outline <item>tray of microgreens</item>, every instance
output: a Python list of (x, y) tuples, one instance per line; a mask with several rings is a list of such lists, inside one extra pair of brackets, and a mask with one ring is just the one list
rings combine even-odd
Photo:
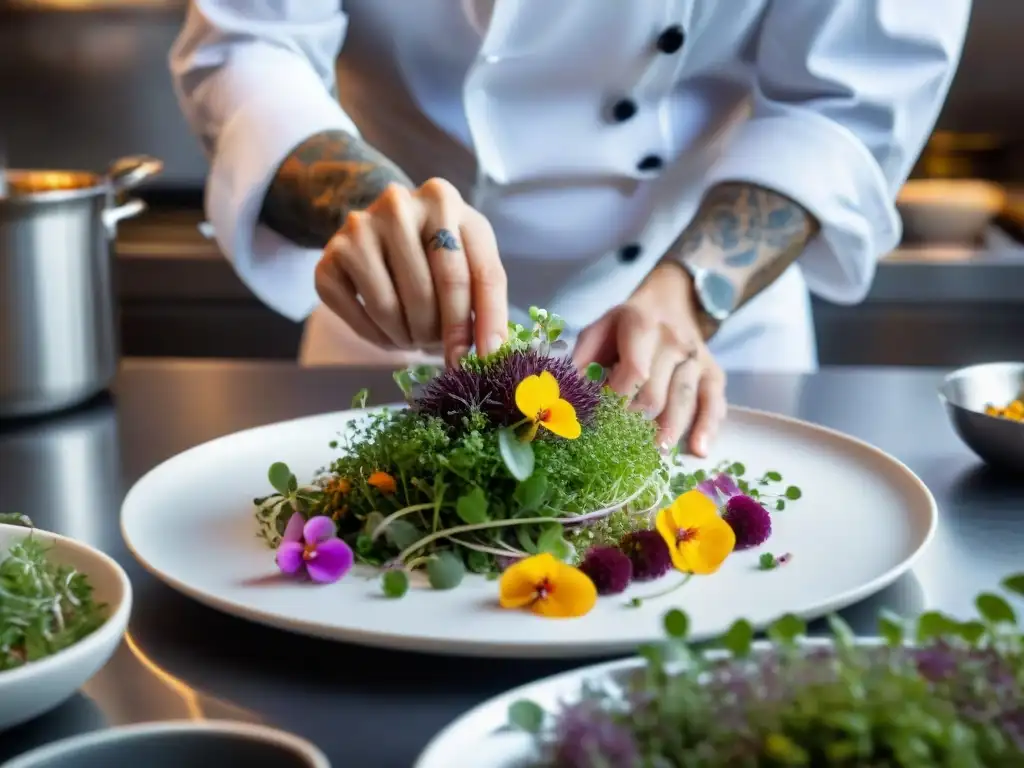
[(841, 618), (831, 617), (829, 637), (807, 639), (803, 622), (790, 614), (779, 619), (767, 630), (767, 640), (755, 642), (751, 624), (738, 620), (717, 644), (698, 646), (687, 643), (688, 618), (681, 610), (671, 610), (664, 617), (665, 641), (644, 647), (638, 660), (618, 663), (613, 671), (590, 676), (577, 694), (567, 694), (563, 704), (546, 709), (528, 698), (517, 700), (508, 709), (509, 726), (532, 737), (535, 760), (515, 765), (536, 768), (778, 768), (784, 766), (828, 766), (832, 768), (1007, 768), (1024, 766), (1024, 644), (1013, 601), (1024, 597), (1024, 573), (1005, 578), (1000, 589), (976, 597), (977, 616), (964, 621), (931, 611), (910, 622), (885, 612), (878, 618), (879, 640), (858, 640)]
[[(712, 574), (732, 550), (760, 546), (771, 534), (771, 513), (801, 498), (799, 487), (782, 485), (778, 471), (749, 477), (742, 463), (726, 461), (704, 470), (685, 467), (677, 451), (665, 456), (656, 446), (654, 424), (605, 384), (605, 371), (597, 364), (578, 371), (559, 336), (565, 323), (557, 316), (532, 307), (530, 327), (510, 324), (509, 340), (491, 356), (467, 355), (458, 367), (442, 370), (421, 366), (396, 372), (395, 379), (405, 396), (405, 406), (366, 410), (367, 391), (360, 391), (352, 405), (363, 412), (332, 445), (340, 455), (303, 484), (283, 461), (271, 465), (267, 477), (275, 493), (254, 500), (258, 533), (274, 550), (281, 571), (320, 583), (338, 581), (355, 563), (379, 568), (385, 596), (403, 596), (415, 575), (437, 590), (455, 588), (469, 572), (501, 580), (502, 606), (531, 608), (547, 615), (583, 615), (599, 595), (622, 592), (633, 581), (653, 580), (674, 569), (691, 574)], [(547, 603), (542, 599), (557, 581), (566, 599)], [(787, 560), (765, 552), (761, 567), (773, 569)]]

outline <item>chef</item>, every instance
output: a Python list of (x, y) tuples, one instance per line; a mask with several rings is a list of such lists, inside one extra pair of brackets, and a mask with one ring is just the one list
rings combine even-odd
[(609, 383), (655, 420), (664, 446), (686, 437), (688, 450), (703, 456), (725, 412), (725, 370), (809, 372), (817, 365), (808, 291), (828, 301), (853, 305), (867, 294), (878, 259), (901, 238), (894, 198), (933, 127), (957, 65), (970, 15), (968, 0), (194, 0), (170, 60), (181, 105), (211, 161), (205, 204), (217, 240), (243, 281), (272, 309), (306, 325), (300, 359), (307, 364), (404, 363), (438, 353), (451, 365), (472, 346), (487, 353), (504, 340), (508, 321), (527, 322), (526, 308), (537, 305), (563, 316), (578, 364), (597, 361), (609, 369)]

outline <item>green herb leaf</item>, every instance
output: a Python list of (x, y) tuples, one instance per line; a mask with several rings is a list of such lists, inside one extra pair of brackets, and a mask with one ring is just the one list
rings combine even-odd
[(529, 554), (537, 554), (538, 551), (537, 544), (532, 538), (530, 533), (525, 526), (515, 526), (515, 532), (516, 536), (522, 550)]
[(696, 483), (703, 482), (707, 477), (706, 471), (702, 469), (699, 469), (694, 472), (692, 476)]
[(442, 551), (426, 564), (426, 570), (429, 583), (434, 590), (448, 590), (457, 587), (462, 581), (465, 575), (465, 567), (461, 557), (450, 551)]
[(835, 643), (839, 646), (847, 649), (853, 647), (856, 641), (855, 634), (849, 625), (843, 618), (836, 614), (832, 614), (827, 617), (827, 622), (833, 635)]
[(410, 376), (413, 382), (420, 384), (426, 384), (435, 378), (438, 374), (439, 370), (436, 366), (424, 364), (420, 364), (413, 367), (410, 371)]
[(513, 477), (521, 482), (526, 480), (533, 474), (535, 462), (534, 452), (530, 443), (520, 439), (512, 428), (505, 428), (498, 431), (498, 438), (500, 454), (505, 466)]
[(268, 478), (271, 485), (276, 491), (283, 496), (289, 495), (291, 482), (293, 478), (292, 472), (286, 464), (282, 462), (275, 462), (270, 467), (268, 473)]
[(968, 643), (972, 645), (976, 644), (988, 631), (986, 626), (978, 621), (967, 621), (959, 624), (956, 631), (959, 636)]
[(878, 630), (879, 634), (890, 647), (898, 647), (903, 645), (905, 636), (904, 621), (901, 617), (887, 610), (883, 609), (880, 613), (878, 619)]
[(396, 569), (385, 571), (382, 578), (382, 586), (385, 597), (395, 599), (403, 597), (407, 592), (409, 588), (409, 581), (407, 573), (404, 570)]
[(916, 635), (916, 642), (921, 645), (926, 644), (933, 640), (941, 638), (956, 631), (957, 623), (953, 620), (938, 611), (929, 611), (922, 614), (917, 620)]
[(729, 468), (728, 473), (736, 477), (740, 477), (744, 475), (746, 471), (745, 466), (739, 462), (734, 462)]
[(531, 512), (540, 508), (546, 498), (548, 490), (548, 479), (545, 474), (538, 472), (518, 484), (513, 496), (524, 512)]
[(672, 609), (666, 613), (663, 620), (665, 631), (669, 636), (680, 640), (685, 638), (689, 629), (689, 618), (684, 612), (678, 609)]
[(771, 624), (767, 631), (768, 636), (776, 643), (782, 645), (791, 645), (806, 632), (806, 625), (804, 621), (795, 615), (788, 614), (781, 617)]
[(564, 543), (564, 531), (561, 525), (557, 524), (550, 524), (543, 529), (537, 541), (537, 551), (541, 553), (546, 552), (559, 557), (565, 553)]
[(553, 343), (557, 341), (562, 331), (560, 328), (549, 328), (547, 331), (547, 339), (549, 343)]
[(780, 482), (782, 479), (782, 475), (775, 471), (767, 471), (764, 476), (767, 481), (776, 482)]
[(738, 658), (745, 658), (751, 653), (754, 636), (754, 630), (750, 622), (744, 619), (740, 619), (733, 623), (722, 639), (722, 644), (734, 656)]
[(488, 500), (483, 489), (478, 486), (457, 499), (456, 508), (457, 514), (462, 521), (468, 524), (479, 524), (487, 521)]
[(400, 550), (404, 550), (416, 543), (424, 535), (410, 522), (403, 519), (395, 519), (389, 523), (387, 527), (384, 531), (384, 535), (393, 546)]
[(409, 370), (404, 369), (393, 372), (393, 379), (408, 400), (412, 395), (413, 387), (412, 375)]
[(544, 710), (534, 702), (526, 700), (521, 700), (512, 704), (509, 709), (509, 723), (516, 728), (531, 734), (536, 734), (540, 732), (544, 721)]
[(992, 624), (1015, 624), (1017, 620), (1015, 613), (1007, 601), (998, 595), (991, 593), (982, 593), (976, 599), (975, 603), (978, 610), (983, 619)]
[(20, 527), (33, 528), (35, 527), (32, 521), (28, 516), (18, 513), (0, 513), (0, 524), (17, 526)]
[(589, 364), (586, 369), (586, 378), (593, 382), (599, 382), (603, 380), (605, 373), (604, 367), (595, 362)]
[(362, 388), (353, 396), (351, 403), (351, 407), (355, 409), (360, 409), (365, 408), (369, 395), (368, 389)]
[(1002, 587), (1013, 594), (1020, 596), (1024, 596), (1024, 574), (1017, 574), (1008, 577), (1002, 581)]
[(643, 604), (642, 598), (638, 597), (632, 597), (627, 603), (627, 607), (634, 608), (640, 608)]
[(778, 499), (775, 503), (775, 507), (776, 511), (783, 511), (785, 508), (785, 503), (782, 499)]
[(798, 487), (794, 486), (790, 486), (786, 489), (785, 494), (786, 498), (793, 501), (800, 499), (802, 495), (802, 491)]
[(778, 565), (777, 559), (771, 552), (767, 552), (760, 555), (759, 560), (759, 568), (762, 570), (770, 570), (775, 569)]
[(474, 550), (470, 550), (466, 556), (467, 566), (470, 571), (481, 574), (490, 574), (493, 564), (491, 556), (485, 553)]

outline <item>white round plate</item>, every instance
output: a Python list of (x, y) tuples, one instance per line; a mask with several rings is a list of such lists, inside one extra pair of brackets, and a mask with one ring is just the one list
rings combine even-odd
[[(886, 587), (911, 567), (933, 536), (937, 520), (935, 501), (923, 483), (903, 464), (863, 442), (809, 423), (733, 406), (711, 457), (692, 466), (713, 466), (723, 459), (743, 462), (751, 475), (774, 469), (803, 490), (802, 499), (773, 514), (774, 533), (763, 549), (734, 553), (715, 576), (697, 578), (667, 598), (645, 601), (641, 608), (625, 607), (629, 599), (665, 589), (678, 574), (631, 587), (625, 594), (603, 598), (585, 618), (554, 620), (497, 607), (497, 583), (471, 575), (455, 590), (412, 589), (402, 600), (385, 600), (372, 568), (357, 568), (337, 584), (320, 586), (278, 578), (272, 551), (257, 536), (251, 499), (270, 492), (266, 472), (273, 461), (285, 461), (303, 483), (333, 458), (328, 443), (365, 411), (348, 411), (283, 422), (222, 437), (182, 453), (149, 472), (130, 490), (122, 508), (122, 531), (129, 547), (146, 568), (172, 587), (212, 607), (247, 619), (310, 635), (394, 649), (496, 657), (582, 657), (627, 652), (662, 635), (662, 615), (673, 606), (688, 612), (695, 641), (715, 637), (741, 616), (760, 627), (788, 611), (810, 620), (851, 604)], [(793, 554), (788, 564), (771, 572), (757, 569), (759, 553)]]

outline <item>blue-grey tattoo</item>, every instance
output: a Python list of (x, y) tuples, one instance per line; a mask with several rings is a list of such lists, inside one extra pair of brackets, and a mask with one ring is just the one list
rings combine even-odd
[(429, 241), (429, 246), (431, 250), (460, 251), (460, 245), (456, 237), (450, 230), (442, 228), (436, 231), (431, 237)]
[[(683, 259), (705, 270), (705, 290), (715, 290), (716, 305), (739, 308), (777, 279), (800, 255), (809, 239), (817, 231), (817, 223), (800, 205), (773, 191), (746, 183), (727, 183), (712, 188), (705, 197), (695, 217), (670, 250), (669, 256)], [(717, 325), (710, 321), (704, 333), (711, 336), (717, 329)]]

